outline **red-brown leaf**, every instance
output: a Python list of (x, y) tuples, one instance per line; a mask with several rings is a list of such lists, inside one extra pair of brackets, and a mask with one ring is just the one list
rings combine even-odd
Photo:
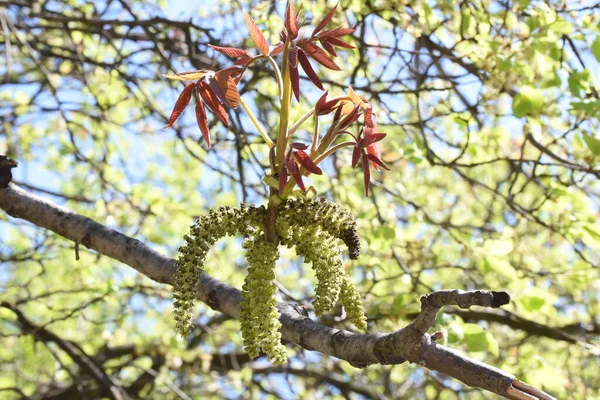
[(321, 32), (317, 37), (321, 39), (323, 38), (332, 37), (339, 37), (347, 35), (354, 33), (356, 29), (354, 28), (347, 28), (339, 27), (334, 29)]
[(244, 16), (246, 24), (249, 30), (250, 35), (254, 42), (257, 46), (260, 51), (265, 55), (269, 55), (269, 45), (266, 39), (250, 15), (244, 10)]
[(298, 69), (297, 67), (293, 68), (290, 64), (289, 69), (290, 77), (292, 89), (297, 101), (299, 102), (300, 101), (299, 80), (299, 76)]
[(375, 134), (370, 134), (366, 135), (361, 139), (360, 143), (361, 147), (365, 147), (370, 146), (375, 143), (381, 141), (387, 135), (384, 133), (373, 133)]
[(361, 149), (359, 147), (355, 147), (353, 148), (352, 161), (352, 168), (355, 168), (358, 163), (359, 159), (360, 160), (361, 153)]
[(169, 119), (167, 123), (164, 127), (165, 128), (171, 127), (178, 118), (189, 103), (196, 83), (188, 83), (180, 94), (176, 102)]
[(370, 178), (370, 174), (369, 161), (366, 155), (367, 154), (363, 154), (362, 161), (362, 163), (364, 178), (365, 194), (368, 198), (369, 190)]
[(369, 152), (368, 155), (368, 159), (375, 165), (385, 169), (389, 171), (390, 170), (383, 162), (379, 157)]
[(303, 40), (299, 40), (298, 44), (304, 51), (319, 63), (325, 67), (337, 71), (341, 70), (339, 66), (328, 56), (326, 52), (314, 44), (310, 42)]
[(358, 120), (359, 116), (359, 107), (355, 107), (342, 121), (339, 126), (340, 130), (345, 128), (354, 122)]
[(367, 107), (364, 111), (364, 125), (372, 129), (374, 128), (376, 123), (375, 122), (374, 116), (372, 111), (372, 107)]
[(313, 161), (307, 153), (302, 150), (298, 150), (293, 153), (295, 157), (302, 167), (303, 167), (308, 171), (314, 174), (321, 175), (322, 171)]
[(271, 47), (269, 54), (270, 56), (274, 56), (279, 54), (283, 51), (285, 47), (285, 43), (283, 42), (281, 42)]
[(302, 150), (306, 150), (308, 147), (309, 146), (303, 143), (298, 142), (294, 142), (290, 144), (291, 147), (295, 149)]
[(251, 57), (250, 53), (249, 53), (245, 50), (237, 48), (229, 47), (222, 47), (209, 44), (208, 45), (209, 47), (214, 50), (225, 55), (232, 57)]
[(302, 191), (306, 191), (298, 166), (296, 163), (295, 159), (292, 157), (287, 157), (286, 162), (286, 166), (288, 171), (292, 176), (296, 182), (298, 186)]
[(320, 40), (320, 42), (324, 49), (333, 56), (337, 56), (337, 54), (334, 47), (326, 40)]
[(325, 17), (321, 20), (312, 33), (312, 36), (314, 36), (327, 26), (332, 19), (333, 15), (334, 15), (339, 3), (338, 3), (329, 11)]
[(202, 82), (198, 87), (198, 91), (200, 95), (206, 104), (217, 117), (227, 126), (229, 126), (229, 122), (228, 117), (226, 111), (219, 101), (219, 100), (206, 83)]
[(288, 61), (291, 68), (297, 68), (298, 62), (298, 47), (293, 46), (289, 50), (288, 57)]
[(206, 143), (209, 148), (211, 146), (207, 116), (204, 105), (200, 99), (198, 99), (195, 107), (195, 111), (197, 123), (200, 129)]
[(247, 64), (251, 61), (252, 61), (252, 57), (241, 57), (241, 58), (235, 61), (234, 64), (237, 65), (245, 66)]
[(381, 161), (380, 156), (380, 146), (379, 144), (375, 144), (373, 145), (367, 146), (366, 150), (369, 156), (369, 158), (372, 162), (374, 166), (378, 169), (378, 165), (389, 171), (390, 169)]
[(321, 40), (321, 43), (326, 42), (339, 47), (347, 48), (348, 49), (352, 49), (356, 47), (336, 37), (328, 37), (326, 38)]
[(315, 108), (317, 115), (321, 115), (322, 113), (327, 114), (323, 111), (327, 110), (324, 107), (327, 101), (328, 91), (326, 91), (319, 99), (316, 103), (315, 106)]
[(225, 73), (221, 74), (217, 72), (215, 79), (224, 94), (226, 99), (231, 107), (235, 108), (239, 105), (240, 97), (237, 86), (232, 77)]
[(315, 72), (310, 63), (307, 57), (302, 50), (299, 50), (297, 54), (298, 60), (304, 71), (309, 78), (313, 83), (317, 87), (322, 90), (325, 90), (318, 76)]
[(287, 183), (288, 177), (288, 173), (287, 168), (284, 164), (280, 173), (279, 178), (279, 192), (280, 196), (282, 194)]
[(210, 79), (208, 84), (211, 90), (216, 96), (218, 98), (219, 102), (223, 104), (229, 108), (232, 108), (232, 106), (229, 102), (225, 94), (225, 93), (219, 85), (216, 79)]
[(298, 36), (298, 28), (296, 16), (296, 11), (295, 7), (294, 0), (288, 0), (288, 3), (286, 11), (285, 27), (292, 40)]

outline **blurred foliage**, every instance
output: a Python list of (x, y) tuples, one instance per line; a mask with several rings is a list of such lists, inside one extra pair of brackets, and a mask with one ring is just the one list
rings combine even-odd
[[(445, 332), (444, 343), (510, 373), (563, 399), (600, 399), (599, 340), (600, 336), (599, 217), (600, 137), (597, 133), (599, 114), (600, 10), (590, 1), (433, 1), (343, 0), (335, 22), (357, 27), (354, 50), (340, 52), (341, 72), (322, 71), (324, 82), (335, 96), (348, 83), (373, 103), (386, 138), (382, 158), (393, 170), (377, 177), (370, 199), (364, 200), (361, 173), (349, 168), (351, 152), (339, 154), (312, 183), (356, 215), (366, 251), (357, 262), (346, 261), (366, 305), (370, 332), (397, 330), (419, 311), (419, 296), (439, 288), (507, 290), (514, 301), (501, 312), (445, 310), (434, 329)], [(243, 114), (231, 111), (232, 129), (211, 120), (213, 147), (206, 151), (192, 113), (184, 114), (176, 129), (161, 130), (181, 86), (160, 77), (164, 73), (229, 65), (229, 60), (206, 45), (250, 46), (241, 11), (243, 7), (276, 38), (285, 3), (124, 0), (87, 2), (78, 0), (0, 1), (0, 152), (20, 161), (13, 180), (31, 191), (143, 241), (173, 257), (192, 219), (215, 205), (263, 204), (268, 190), (261, 180), (266, 166), (266, 148)], [(106, 388), (81, 365), (90, 356), (113, 381), (126, 388), (134, 398), (356, 398), (477, 399), (493, 397), (415, 365), (373, 366), (360, 370), (340, 361), (289, 344), (290, 365), (273, 368), (262, 358), (250, 363), (243, 352), (238, 323), (199, 303), (193, 333), (187, 341), (178, 337), (173, 327), (170, 290), (109, 259), (80, 248), (78, 260), (72, 243), (0, 212), (0, 357), (0, 398), (73, 398), (106, 396)], [(266, 65), (255, 65), (240, 90), (272, 133), (277, 128), (276, 86)], [(277, 278), (283, 300), (308, 305), (315, 291), (312, 271), (301, 269), (293, 252), (285, 251), (278, 263)], [(205, 270), (213, 276), (240, 288), (246, 269), (239, 240), (228, 239), (208, 254)], [(318, 20), (332, 6), (322, 1), (302, 3), (309, 15)], [(291, 117), (298, 118), (321, 94), (308, 90)], [(320, 320), (323, 324), (352, 329), (341, 310)], [(73, 355), (65, 350), (71, 343), (79, 349)]]

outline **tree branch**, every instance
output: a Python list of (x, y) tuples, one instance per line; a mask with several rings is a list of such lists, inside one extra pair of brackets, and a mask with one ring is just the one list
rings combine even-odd
[[(422, 298), (422, 310), (413, 323), (395, 332), (389, 333), (358, 334), (321, 325), (308, 317), (304, 309), (283, 303), (279, 304), (282, 337), (308, 350), (313, 350), (345, 360), (357, 367), (365, 367), (372, 364), (398, 364), (409, 361), (446, 374), (460, 380), (468, 385), (479, 387), (511, 399), (553, 399), (549, 395), (529, 387), (511, 375), (493, 367), (471, 359), (453, 350), (437, 344), (426, 332), (432, 326), (441, 307), (450, 303), (465, 308), (475, 305), (498, 307), (509, 302), (507, 293), (482, 291), (466, 292), (455, 290), (435, 292)], [(158, 253), (141, 242), (106, 227), (92, 220), (26, 192), (11, 183), (6, 189), (0, 189), (0, 207), (10, 216), (27, 220), (36, 225), (50, 230), (66, 238), (126, 264), (159, 283), (172, 284), (176, 268), (174, 260)], [(240, 315), (241, 292), (234, 288), (203, 273), (198, 284), (197, 298), (212, 308), (234, 318)]]

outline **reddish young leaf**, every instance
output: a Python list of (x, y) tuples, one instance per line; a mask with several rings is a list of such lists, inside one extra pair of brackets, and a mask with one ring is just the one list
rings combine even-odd
[(373, 144), (382, 140), (387, 135), (384, 133), (376, 133), (372, 134), (368, 134), (364, 136), (364, 137), (360, 139), (360, 146), (363, 147), (371, 146)]
[(291, 147), (295, 149), (302, 150), (306, 150), (308, 147), (309, 146), (303, 143), (298, 142), (294, 142), (290, 144)]
[(325, 109), (325, 105), (327, 101), (328, 91), (326, 91), (319, 99), (316, 103), (315, 105), (315, 109), (318, 116), (319, 115), (326, 114)]
[(309, 78), (313, 83), (317, 87), (322, 90), (325, 90), (318, 76), (315, 72), (311, 65), (309, 60), (302, 50), (298, 50), (297, 56), (301, 66), (304, 71)]
[(359, 116), (359, 107), (355, 107), (350, 114), (347, 115), (342, 121), (339, 126), (340, 130), (345, 128), (354, 122), (358, 120)]
[(223, 104), (229, 108), (232, 108), (232, 106), (229, 102), (224, 92), (215, 79), (210, 79), (208, 83), (209, 86), (211, 91), (215, 94), (218, 99), (219, 102)]
[(302, 150), (297, 150), (293, 153), (296, 159), (302, 167), (303, 167), (308, 171), (314, 174), (321, 175), (322, 171), (313, 161), (307, 153)]
[[(340, 104), (336, 102), (335, 110), (336, 110), (334, 115), (333, 122), (333, 123), (337, 123), (340, 119), (342, 114), (343, 107), (342, 104)], [(330, 103), (334, 101), (331, 101), (327, 103)], [(327, 104), (326, 105), (327, 107)]]
[(372, 107), (367, 107), (364, 111), (364, 125), (369, 128), (374, 128), (376, 124), (372, 110)]
[(209, 148), (211, 146), (207, 116), (204, 105), (198, 97), (195, 109), (197, 123), (200, 129), (206, 143)]
[(337, 55), (337, 54), (334, 47), (326, 40), (320, 40), (320, 42), (324, 49), (333, 56), (336, 57)]
[(190, 71), (179, 73), (169, 75), (167, 74), (163, 74), (163, 78), (164, 77), (168, 79), (184, 81), (188, 80), (192, 80), (196, 81), (203, 78), (208, 74), (213, 73), (215, 71), (205, 70), (197, 70), (195, 71)]
[(352, 168), (355, 168), (359, 161), (362, 153), (361, 154), (361, 150), (359, 147), (355, 147), (353, 148), (352, 161)]
[(217, 97), (205, 82), (201, 82), (198, 87), (198, 91), (200, 95), (206, 104), (226, 126), (229, 126), (229, 122), (228, 117), (226, 111), (219, 101)]
[(364, 177), (365, 194), (368, 198), (369, 191), (370, 177), (370, 171), (368, 159), (366, 155), (367, 154), (363, 154), (362, 160), (362, 164)]
[(369, 152), (368, 155), (368, 159), (375, 165), (385, 169), (389, 171), (390, 170), (383, 162), (379, 157)]
[(287, 183), (288, 177), (288, 173), (287, 168), (284, 164), (283, 166), (279, 176), (279, 192), (280, 196), (282, 194)]
[(250, 35), (256, 45), (263, 55), (269, 55), (269, 45), (266, 39), (250, 15), (244, 10), (244, 18), (247, 26), (249, 30)]
[(225, 55), (232, 57), (251, 57), (250, 53), (249, 53), (245, 50), (237, 48), (229, 47), (222, 47), (209, 44), (208, 45), (209, 47), (214, 50)]
[(294, 0), (288, 0), (288, 3), (286, 11), (285, 27), (292, 40), (298, 37), (298, 28), (296, 16), (296, 11), (295, 7)]
[(236, 66), (232, 66), (220, 70), (215, 73), (215, 76), (223, 76), (236, 77), (240, 75), (244, 72), (244, 68)]
[(321, 44), (324, 41), (330, 44), (340, 47), (351, 49), (352, 49), (356, 47), (336, 37), (328, 37), (326, 38), (321, 40)]
[(358, 106), (359, 106), (364, 109), (365, 108), (367, 108), (367, 104), (363, 102), (360, 96), (355, 92), (351, 86), (348, 89), (348, 95), (353, 103)]
[(299, 77), (298, 69), (297, 67), (293, 68), (290, 64), (289, 69), (290, 77), (292, 89), (297, 101), (299, 102), (300, 100)]
[(281, 30), (279, 34), (280, 41), (285, 44), (285, 43), (287, 39), (287, 35), (285, 29), (285, 28)]
[(169, 119), (167, 123), (164, 127), (165, 128), (171, 127), (178, 118), (189, 103), (196, 83), (188, 83), (180, 94), (176, 102)]
[(231, 107), (235, 108), (239, 105), (240, 97), (236, 84), (232, 77), (225, 73), (221, 74), (219, 70), (215, 76), (215, 80), (220, 88), (224, 94), (227, 101)]
[(321, 32), (317, 37), (321, 39), (323, 38), (332, 37), (339, 37), (347, 35), (354, 33), (356, 29), (354, 28), (347, 28), (339, 27), (334, 29)]
[(292, 176), (296, 182), (298, 186), (302, 191), (306, 191), (298, 166), (296, 163), (295, 159), (292, 157), (288, 156), (286, 159), (286, 166), (288, 171)]
[(237, 65), (245, 66), (247, 64), (251, 61), (252, 61), (252, 57), (241, 57), (241, 58), (235, 61), (234, 64)]
[(274, 56), (279, 54), (283, 51), (285, 47), (285, 43), (283, 42), (281, 42), (277, 44), (273, 46), (272, 45), (269, 52), (269, 56)]
[(297, 68), (298, 62), (298, 47), (294, 46), (289, 49), (288, 57), (288, 61), (291, 68)]
[(331, 22), (333, 16), (339, 4), (339, 3), (333, 7), (319, 23), (315, 28), (312, 33), (312, 36), (314, 36), (322, 30), (326, 26)]
[(319, 63), (325, 67), (330, 69), (338, 71), (342, 69), (328, 56), (326, 52), (314, 44), (305, 40), (301, 40), (297, 43), (304, 51)]

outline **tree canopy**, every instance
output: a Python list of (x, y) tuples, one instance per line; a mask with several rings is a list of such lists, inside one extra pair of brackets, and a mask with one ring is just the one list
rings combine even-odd
[[(270, 189), (263, 179), (269, 168), (269, 149), (251, 119), (242, 109), (227, 108), (228, 128), (214, 113), (207, 113), (210, 148), (192, 112), (184, 112), (170, 129), (162, 129), (184, 84), (162, 77), (190, 70), (222, 70), (233, 61), (213, 46), (242, 48), (255, 55), (260, 52), (244, 25), (245, 9), (274, 46), (287, 8), (284, 2), (110, 0), (89, 2), (74, 0), (0, 1), (0, 153), (19, 163), (0, 172), (12, 171), (12, 185), (0, 189), (0, 291), (0, 398), (326, 398), (483, 399), (494, 394), (451, 378), (446, 370), (402, 362), (356, 364), (330, 355), (342, 354), (306, 343), (285, 323), (283, 335), (290, 362), (274, 367), (263, 354), (253, 361), (244, 351), (236, 302), (248, 269), (240, 239), (223, 239), (208, 253), (204, 267), (209, 280), (202, 281), (190, 335), (183, 340), (176, 332), (172, 314), (173, 261), (192, 221), (217, 206), (266, 205)], [(363, 252), (357, 260), (343, 259), (365, 307), (368, 334), (397, 331), (424, 316), (429, 302), (420, 297), (444, 289), (507, 292), (512, 300), (500, 308), (446, 306), (432, 317), (431, 337), (440, 344), (503, 371), (558, 398), (589, 399), (600, 397), (600, 222), (600, 137), (597, 133), (599, 112), (600, 8), (593, 1), (342, 1), (331, 23), (356, 28), (345, 40), (356, 48), (336, 48), (340, 72), (312, 63), (330, 96), (344, 95), (349, 85), (372, 106), (384, 138), (379, 156), (391, 171), (372, 172), (370, 191), (366, 198), (362, 171), (352, 168), (352, 149), (341, 149), (320, 165), (324, 174), (307, 178), (305, 183), (355, 215)], [(342, 306), (316, 318), (310, 304), (315, 295), (315, 275), (292, 250), (282, 251), (275, 270), (279, 299), (290, 306), (281, 315), (308, 315), (322, 329), (354, 330)], [(254, 62), (238, 85), (239, 93), (271, 138), (277, 137), (280, 111), (277, 82), (268, 62)], [(324, 93), (301, 71), (299, 100), (290, 111), (291, 122), (300, 119)], [(307, 35), (335, 4), (304, 1), (300, 35)], [(298, 137), (309, 142), (310, 129), (298, 128)], [(489, 297), (470, 303), (490, 306)]]

